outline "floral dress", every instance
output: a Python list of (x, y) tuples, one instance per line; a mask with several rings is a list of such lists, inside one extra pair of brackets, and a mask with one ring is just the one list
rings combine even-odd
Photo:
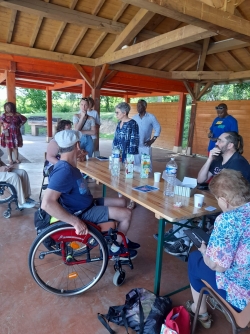
[(218, 289), (224, 289), (227, 293), (226, 300), (234, 306), (242, 310), (250, 301), (250, 203), (247, 203), (231, 211), (225, 212), (216, 218), (214, 229), (211, 235), (208, 245), (206, 253), (212, 261), (226, 269), (226, 272), (216, 272), (216, 281)]
[[(2, 123), (2, 127), (1, 142), (1, 146), (4, 147), (13, 148), (22, 147), (23, 145), (23, 141), (20, 129), (21, 126), (26, 123), (27, 119), (27, 118), (19, 113), (13, 113), (12, 115), (4, 113), (3, 113), (1, 117), (0, 118), (0, 123)], [(4, 130), (8, 130), (9, 131), (4, 131)]]

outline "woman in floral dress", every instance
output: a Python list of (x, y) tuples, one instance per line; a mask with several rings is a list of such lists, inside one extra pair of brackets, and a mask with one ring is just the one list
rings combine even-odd
[[(8, 102), (4, 104), (4, 112), (0, 118), (0, 123), (2, 127), (1, 140), (1, 146), (7, 149), (8, 159), (10, 164), (16, 163), (20, 163), (18, 156), (18, 147), (23, 147), (23, 141), (20, 129), (22, 125), (26, 123), (27, 118), (16, 111), (16, 107), (14, 103)], [(13, 162), (12, 156), (13, 152), (15, 160)]]
[[(186, 307), (192, 316), (195, 312), (200, 290), (204, 287), (203, 279), (223, 298), (238, 312), (242, 311), (250, 301), (250, 185), (240, 172), (228, 169), (223, 169), (218, 175), (214, 176), (209, 185), (210, 191), (216, 198), (223, 213), (216, 218), (213, 231), (210, 238), (207, 247), (203, 241), (199, 251), (191, 252), (188, 262), (188, 270), (191, 289), (194, 302), (188, 301)], [(203, 296), (202, 302), (200, 307), (198, 321), (206, 328), (210, 328), (211, 324), (211, 317), (207, 314), (206, 296)]]

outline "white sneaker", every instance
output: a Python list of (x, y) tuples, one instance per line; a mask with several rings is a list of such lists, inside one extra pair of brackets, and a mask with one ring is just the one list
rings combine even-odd
[(19, 206), (20, 209), (29, 208), (33, 208), (36, 204), (36, 202), (25, 202), (24, 204), (20, 205)]

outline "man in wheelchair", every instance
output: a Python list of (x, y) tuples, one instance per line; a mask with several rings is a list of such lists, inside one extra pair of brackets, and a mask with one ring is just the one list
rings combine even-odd
[[(78, 235), (87, 234), (88, 228), (82, 219), (98, 224), (113, 219), (118, 222), (118, 230), (126, 236), (131, 223), (132, 213), (126, 206), (126, 200), (123, 198), (102, 198), (94, 199), (89, 189), (86, 181), (77, 167), (77, 152), (80, 148), (79, 144), (82, 133), (80, 131), (70, 130), (64, 130), (59, 132), (55, 135), (55, 139), (59, 147), (59, 151), (61, 155), (61, 159), (56, 164), (49, 178), (49, 184), (42, 201), (41, 207), (49, 214), (57, 219), (70, 224), (74, 227)], [(110, 251), (110, 255), (118, 256), (120, 254), (124, 253), (124, 247), (122, 243), (122, 237), (117, 235), (117, 242), (112, 245)], [(141, 246), (127, 239), (127, 243), (131, 260), (137, 256), (137, 250)], [(75, 215), (76, 212), (80, 212), (80, 215)]]
[(14, 186), (16, 190), (18, 199), (18, 205), (20, 209), (27, 208), (31, 208), (35, 206), (36, 202), (30, 198), (31, 192), (30, 183), (28, 175), (26, 171), (22, 169), (17, 169), (12, 166), (13, 165), (9, 166), (5, 165), (5, 163), (1, 161), (1, 157), (2, 157), (4, 153), (0, 148), (0, 182), (6, 182)]

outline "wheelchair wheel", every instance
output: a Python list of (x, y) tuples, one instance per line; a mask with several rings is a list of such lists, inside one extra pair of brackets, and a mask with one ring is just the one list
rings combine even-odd
[[(88, 227), (89, 231), (88, 235), (76, 235), (73, 226), (60, 222), (52, 225), (39, 234), (32, 245), (29, 254), (29, 268), (32, 276), (38, 285), (47, 291), (60, 296), (71, 296), (79, 294), (89, 289), (100, 280), (106, 269), (108, 262), (108, 249), (104, 238), (100, 232), (90, 225)], [(52, 250), (48, 250), (44, 244), (44, 240), (49, 237), (55, 241), (55, 246)]]
[(113, 284), (116, 286), (120, 286), (124, 283), (126, 274), (125, 272), (126, 271), (122, 269), (120, 272), (119, 270), (115, 272), (113, 279)]
[(1, 182), (0, 185), (0, 204), (8, 202), (16, 195), (16, 191), (14, 187), (14, 186), (11, 185), (7, 183), (3, 182)]

